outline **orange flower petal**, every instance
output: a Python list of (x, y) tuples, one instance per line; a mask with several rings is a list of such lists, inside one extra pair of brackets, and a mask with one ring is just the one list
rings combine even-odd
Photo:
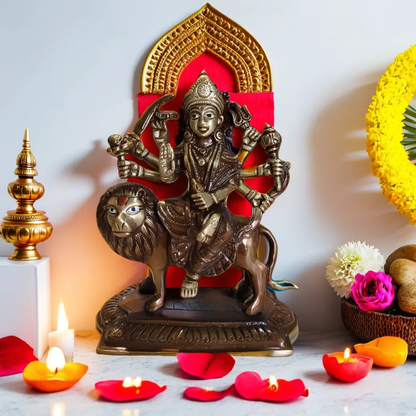
[(365, 344), (358, 344), (354, 346), (355, 350), (360, 354), (369, 357), (373, 359), (375, 365), (382, 367), (394, 367), (402, 365), (406, 361), (408, 353), (408, 344), (401, 337), (385, 336), (384, 337), (378, 338)]

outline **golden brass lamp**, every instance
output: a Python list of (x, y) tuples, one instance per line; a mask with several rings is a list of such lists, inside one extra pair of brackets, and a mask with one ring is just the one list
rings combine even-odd
[(7, 216), (2, 219), (4, 220), (0, 225), (1, 237), (6, 241), (15, 245), (15, 251), (8, 259), (19, 261), (37, 260), (43, 258), (36, 249), (36, 245), (46, 240), (51, 236), (53, 228), (44, 211), (37, 211), (34, 207), (34, 202), (42, 197), (44, 193), (44, 186), (33, 178), (37, 175), (35, 156), (31, 152), (28, 129), (26, 128), (23, 142), (22, 150), (18, 156), (16, 161), (17, 167), (14, 172), (19, 178), (8, 185), (8, 189), (9, 195), (17, 201), (18, 209), (11, 211), (7, 211)]

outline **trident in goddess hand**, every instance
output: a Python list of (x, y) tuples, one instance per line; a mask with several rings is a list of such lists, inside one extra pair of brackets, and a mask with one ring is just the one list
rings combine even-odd
[[(274, 181), (274, 188), (267, 193), (274, 199), (286, 189), (289, 181), (289, 175), (290, 163), (282, 161), (279, 157), (279, 151), (282, 139), (279, 133), (269, 124), (265, 124), (262, 133), (250, 125), (252, 118), (251, 114), (245, 105), (241, 106), (235, 102), (230, 102), (230, 112), (232, 116), (234, 125), (242, 128), (244, 132), (243, 143), (238, 156), (241, 163), (245, 162), (259, 141), (269, 157), (268, 162), (272, 168), (272, 174)], [(284, 177), (284, 183), (281, 182)]]

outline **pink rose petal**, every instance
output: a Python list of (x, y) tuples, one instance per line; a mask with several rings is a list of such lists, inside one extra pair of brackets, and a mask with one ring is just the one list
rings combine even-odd
[(368, 271), (365, 275), (359, 274), (356, 275), (354, 283), (351, 288), (351, 294), (360, 309), (364, 311), (383, 311), (392, 305), (394, 300), (395, 292), (391, 277), (380, 271), (381, 272)]
[(278, 385), (277, 389), (270, 388), (269, 379), (262, 380), (259, 374), (255, 372), (243, 372), (235, 379), (235, 387), (238, 393), (244, 398), (248, 400), (259, 400), (275, 402), (284, 402), (293, 400), (298, 398), (301, 396), (308, 397), (309, 393), (302, 380), (298, 379), (290, 381), (279, 379), (277, 381)]
[(188, 387), (184, 392), (184, 397), (191, 400), (200, 401), (217, 401), (222, 399), (231, 393), (234, 389), (234, 385), (229, 386), (231, 387), (221, 391), (210, 390), (205, 388), (193, 387)]
[(185, 372), (196, 377), (203, 379), (221, 378), (231, 372), (235, 364), (235, 360), (229, 353), (177, 353), (177, 359), (180, 366)]

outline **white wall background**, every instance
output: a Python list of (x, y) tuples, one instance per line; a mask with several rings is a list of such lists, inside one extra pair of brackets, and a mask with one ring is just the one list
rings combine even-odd
[[(95, 224), (95, 210), (100, 196), (107, 187), (118, 181), (115, 163), (104, 151), (109, 134), (126, 132), (137, 119), (136, 95), (140, 90), (141, 69), (148, 51), (161, 35), (201, 7), (203, 2), (184, 0), (169, 1), (109, 0), (33, 1), (32, 0), (0, 1), (0, 216), (16, 205), (7, 193), (7, 184), (14, 180), (15, 159), (21, 148), (24, 129), (29, 126), (33, 152), (38, 162), (39, 179), (46, 187), (46, 194), (34, 207), (46, 211), (55, 228), (51, 239), (38, 247), (42, 255), (51, 256), (53, 317), (60, 300), (64, 301), (71, 326), (79, 330), (94, 329), (95, 314), (107, 299), (142, 276), (144, 269), (114, 254), (100, 236)], [(290, 279), (298, 283), (301, 290), (282, 293), (279, 297), (297, 313), (302, 330), (331, 330), (341, 328), (339, 300), (325, 281), (325, 263), (338, 246), (349, 241), (364, 241), (378, 247), (386, 256), (398, 246), (414, 242), (415, 229), (382, 197), (376, 178), (371, 176), (370, 163), (365, 150), (364, 117), (379, 78), (396, 55), (416, 42), (416, 1), (347, 0), (339, 1), (317, 0), (244, 0), (226, 1), (212, 0), (212, 5), (247, 29), (262, 44), (270, 59), (273, 73), (276, 110), (276, 127), (283, 137), (281, 158), (292, 162), (291, 183), (286, 192), (265, 215), (263, 223), (273, 231), (280, 245), (279, 258), (274, 277)], [(0, 255), (9, 256), (13, 247), (0, 240)]]

